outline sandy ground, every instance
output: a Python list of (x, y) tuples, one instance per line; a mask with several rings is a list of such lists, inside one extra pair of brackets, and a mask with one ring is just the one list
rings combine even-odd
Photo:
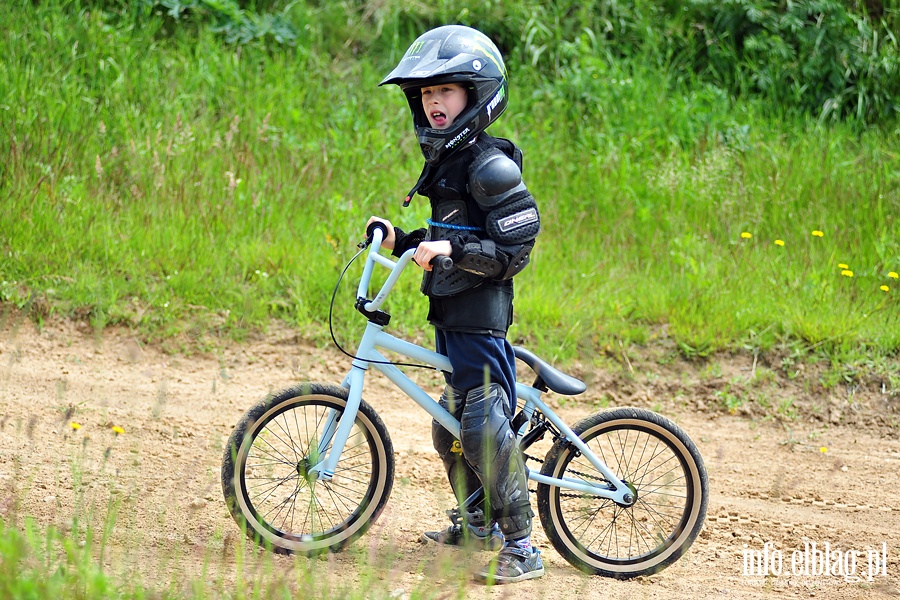
[[(70, 323), (53, 322), (38, 330), (28, 321), (9, 316), (0, 330), (0, 517), (22, 526), (27, 516), (39, 523), (72, 530), (75, 539), (83, 539), (85, 525), (109, 536), (103, 558), (111, 571), (161, 589), (197, 586), (227, 590), (235, 581), (293, 580), (300, 565), (311, 567), (334, 596), (342, 588), (367, 587), (372, 597), (455, 597), (456, 581), (488, 558), (487, 554), (440, 553), (417, 542), (421, 529), (443, 526), (450, 493), (430, 440), (430, 422), (417, 407), (374, 376), (364, 396), (384, 418), (397, 454), (397, 477), (388, 507), (371, 531), (347, 551), (319, 559), (273, 556), (244, 546), (222, 498), (219, 473), (223, 445), (242, 413), (268, 392), (303, 379), (339, 383), (349, 364), (331, 349), (315, 350), (288, 332), (275, 333), (262, 340), (233, 345), (209, 355), (171, 355), (143, 346), (125, 332), (93, 333)], [(534, 540), (541, 546), (547, 572), (544, 578), (504, 588), (465, 584), (465, 597), (588, 598), (900, 598), (900, 444), (896, 429), (881, 419), (811, 418), (802, 415), (786, 423), (751, 415), (728, 415), (709, 407), (709, 381), (694, 381), (674, 364), (644, 376), (645, 367), (628, 362), (629, 379), (604, 373), (585, 373), (593, 388), (577, 401), (555, 399), (559, 412), (572, 422), (597, 410), (602, 398), (614, 398), (617, 404), (653, 407), (680, 424), (701, 449), (709, 473), (711, 492), (707, 525), (685, 558), (655, 576), (624, 582), (582, 575), (550, 547), (537, 519)], [(831, 574), (799, 574), (814, 545), (819, 553), (829, 544)], [(750, 550), (770, 557), (768, 576), (744, 573), (744, 557)], [(438, 389), (435, 373), (419, 374), (421, 384)], [(897, 410), (895, 399), (875, 399), (881, 410)], [(744, 357), (724, 370), (749, 368)]]

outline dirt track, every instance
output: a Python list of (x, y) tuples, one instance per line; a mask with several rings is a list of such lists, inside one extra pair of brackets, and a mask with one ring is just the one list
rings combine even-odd
[[(106, 560), (113, 571), (131, 574), (160, 589), (198, 579), (227, 584), (238, 577), (239, 533), (220, 495), (219, 469), (223, 444), (242, 413), (267, 392), (303, 379), (338, 383), (348, 365), (331, 350), (316, 351), (283, 331), (261, 341), (232, 346), (212, 356), (168, 355), (140, 345), (125, 333), (107, 332), (100, 336), (67, 323), (53, 323), (38, 332), (31, 323), (11, 317), (0, 332), (0, 515), (21, 525), (27, 515), (46, 525), (71, 527), (73, 514), (99, 528), (106, 520), (110, 497), (120, 500)], [(621, 403), (655, 407), (681, 425), (696, 442), (706, 460), (712, 491), (706, 528), (685, 558), (656, 576), (625, 582), (583, 576), (549, 546), (538, 523), (534, 536), (543, 551), (547, 576), (515, 586), (516, 597), (561, 598), (696, 598), (708, 596), (742, 598), (900, 598), (900, 442), (894, 429), (867, 425), (859, 418), (851, 425), (799, 418), (785, 425), (775, 421), (699, 410), (690, 399), (691, 381), (677, 383), (689, 392), (676, 401), (667, 395), (664, 372), (646, 380), (638, 376), (627, 394), (602, 373), (587, 378), (597, 384), (578, 402), (566, 402), (558, 411), (571, 422), (594, 411), (601, 389)], [(374, 597), (406, 597), (417, 591), (441, 598), (449, 574), (480, 565), (489, 555), (436, 554), (416, 541), (422, 528), (443, 525), (450, 497), (441, 466), (430, 444), (430, 423), (412, 402), (389, 390), (382, 379), (374, 378), (364, 395), (385, 420), (397, 454), (397, 478), (388, 508), (374, 528), (349, 551), (309, 562), (335, 586), (369, 586)], [(833, 558), (855, 556), (857, 581), (837, 575), (792, 574), (791, 557), (801, 560), (814, 542), (818, 551), (828, 542)], [(743, 574), (745, 550), (781, 552), (783, 572), (767, 577)], [(245, 578), (259, 577), (267, 558), (251, 551), (244, 559)], [(273, 577), (291, 577), (292, 567), (304, 558), (275, 556)], [(485, 588), (472, 583), (466, 597), (508, 597), (512, 588)], [(868, 581), (868, 556), (888, 556), (884, 567)], [(459, 566), (434, 579), (426, 573), (446, 560)], [(436, 377), (425, 373), (423, 383), (436, 386)]]

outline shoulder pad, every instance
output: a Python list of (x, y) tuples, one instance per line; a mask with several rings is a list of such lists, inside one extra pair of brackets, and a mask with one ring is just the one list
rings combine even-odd
[(485, 209), (497, 207), (509, 199), (514, 194), (526, 190), (519, 167), (512, 159), (502, 152), (493, 152), (473, 163), (470, 169), (469, 180), (469, 191), (480, 206)]

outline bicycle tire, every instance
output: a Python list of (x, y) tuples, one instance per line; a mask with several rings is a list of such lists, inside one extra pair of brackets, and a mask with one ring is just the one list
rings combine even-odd
[[(341, 550), (366, 532), (382, 511), (390, 495), (394, 473), (394, 458), (392, 444), (383, 421), (365, 400), (361, 402), (354, 426), (331, 480), (321, 481), (307, 471), (324, 455), (317, 442), (329, 415), (342, 415), (347, 403), (347, 389), (335, 386), (307, 382), (266, 397), (248, 411), (234, 429), (225, 448), (221, 476), (225, 500), (232, 517), (254, 542), (277, 553), (311, 556)], [(331, 451), (330, 442), (324, 452)]]
[[(636, 502), (627, 508), (601, 497), (573, 492), (546, 484), (539, 484), (537, 491), (539, 515), (545, 532), (555, 549), (572, 565), (587, 573), (621, 579), (656, 573), (679, 559), (688, 549), (701, 530), (705, 519), (709, 495), (707, 474), (698, 448), (679, 427), (661, 415), (639, 408), (619, 408), (606, 412), (596, 413), (576, 423), (571, 429), (618, 477), (631, 486), (637, 497)], [(561, 437), (548, 451), (541, 474), (558, 478), (564, 477), (596, 483), (606, 479), (582, 455), (573, 444)]]

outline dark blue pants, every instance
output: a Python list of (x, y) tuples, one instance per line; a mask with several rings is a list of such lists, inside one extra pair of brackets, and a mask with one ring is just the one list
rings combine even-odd
[(487, 334), (477, 334), (435, 329), (436, 352), (448, 356), (454, 372), (446, 376), (447, 383), (464, 394), (475, 388), (484, 386), (487, 372), (487, 383), (496, 383), (502, 386), (511, 404), (510, 408), (514, 408), (516, 400), (516, 367), (513, 349), (507, 340)]

